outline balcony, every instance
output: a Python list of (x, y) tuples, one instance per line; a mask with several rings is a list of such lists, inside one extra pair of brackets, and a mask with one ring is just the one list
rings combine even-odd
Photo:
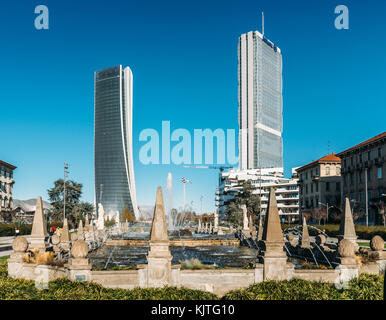
[(312, 178), (313, 181), (316, 181), (320, 180), (320, 175), (319, 174), (317, 175), (313, 175)]

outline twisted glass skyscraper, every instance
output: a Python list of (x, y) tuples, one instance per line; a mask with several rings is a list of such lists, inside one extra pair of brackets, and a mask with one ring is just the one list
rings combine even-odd
[(239, 118), (239, 165), (241, 170), (263, 168), (276, 168), (283, 167), (283, 151), (282, 132), (283, 128), (282, 109), (282, 58), (280, 49), (267, 39), (263, 35), (257, 31), (252, 31), (240, 36), (238, 46)]
[(95, 72), (95, 109), (94, 128), (95, 190), (96, 204), (102, 203), (105, 214), (111, 215), (115, 215), (117, 211), (121, 214), (126, 205), (138, 218), (138, 209), (136, 201), (136, 193), (133, 164), (132, 143), (132, 121), (133, 101), (132, 94), (133, 78), (131, 69), (128, 67), (124, 68), (120, 65)]

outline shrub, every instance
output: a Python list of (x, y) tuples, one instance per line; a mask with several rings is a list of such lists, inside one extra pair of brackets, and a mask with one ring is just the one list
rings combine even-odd
[(181, 264), (181, 269), (199, 270), (202, 269), (214, 269), (214, 266), (206, 265), (201, 263), (198, 259), (194, 258), (193, 258), (191, 259), (190, 259), (180, 262)]
[(23, 224), (5, 223), (0, 223), (0, 236), (14, 236), (15, 234), (15, 229), (17, 229), (19, 230), (19, 234), (17, 235), (27, 235), (31, 234), (32, 226), (32, 225)]
[(198, 290), (193, 290), (185, 288), (168, 287), (162, 288), (136, 288), (131, 290), (121, 289), (110, 289), (93, 282), (77, 282), (66, 279), (59, 279), (49, 282), (49, 289), (38, 290), (35, 286), (35, 282), (30, 280), (14, 279), (8, 277), (6, 257), (0, 257), (0, 300), (98, 300), (214, 300), (219, 298), (211, 293)]
[(384, 280), (382, 275), (376, 275), (362, 274), (357, 278), (350, 281), (348, 285), (348, 289), (337, 289), (334, 284), (309, 281), (298, 279), (294, 279), (287, 281), (266, 281), (255, 284), (245, 289), (235, 290), (229, 292), (222, 298), (226, 300), (383, 300), (383, 282)]
[[(371, 240), (375, 235), (379, 235), (386, 241), (386, 227), (382, 226), (373, 226), (355, 225), (355, 229), (358, 239)], [(329, 224), (327, 225), (314, 225), (319, 229), (323, 230), (324, 229), (328, 236), (332, 237), (336, 237), (339, 233), (339, 224)], [(309, 232), (310, 236), (316, 236), (319, 232), (313, 228), (309, 228)], [(283, 230), (294, 227), (295, 225), (282, 224), (282, 228)]]
[[(184, 288), (169, 287), (159, 288), (137, 288), (130, 290), (105, 288), (97, 283), (89, 282), (77, 282), (66, 279), (59, 279), (49, 282), (49, 289), (38, 290), (35, 286), (35, 282), (30, 280), (14, 279), (8, 277), (6, 257), (0, 257), (0, 300), (120, 300), (215, 300), (219, 298), (212, 293)], [(227, 300), (352, 300), (383, 300), (384, 280), (382, 275), (376, 275), (362, 274), (357, 278), (350, 281), (347, 289), (337, 289), (334, 284), (315, 282), (297, 279), (293, 279), (289, 281), (266, 281), (255, 284), (245, 289), (229, 291), (222, 299)]]

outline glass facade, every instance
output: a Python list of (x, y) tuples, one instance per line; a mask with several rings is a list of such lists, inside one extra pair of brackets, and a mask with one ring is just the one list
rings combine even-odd
[(122, 65), (97, 71), (95, 75), (95, 131), (94, 135), (95, 157), (95, 190), (96, 204), (101, 203), (104, 209), (105, 215), (115, 216), (117, 210), (121, 215), (125, 205), (138, 217), (136, 200), (132, 153), (132, 74), (130, 68), (122, 69)]
[(245, 169), (268, 168), (283, 167), (283, 146), (282, 133), (283, 129), (282, 108), (282, 58), (280, 49), (258, 32), (254, 31), (242, 35), (239, 39), (239, 72), (238, 76), (239, 84), (239, 125), (240, 129), (244, 129), (246, 133), (244, 137), (239, 139), (240, 168)]

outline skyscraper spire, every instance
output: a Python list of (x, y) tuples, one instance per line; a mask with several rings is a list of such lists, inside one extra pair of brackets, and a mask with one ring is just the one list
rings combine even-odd
[(264, 38), (264, 13), (262, 10), (262, 34)]

